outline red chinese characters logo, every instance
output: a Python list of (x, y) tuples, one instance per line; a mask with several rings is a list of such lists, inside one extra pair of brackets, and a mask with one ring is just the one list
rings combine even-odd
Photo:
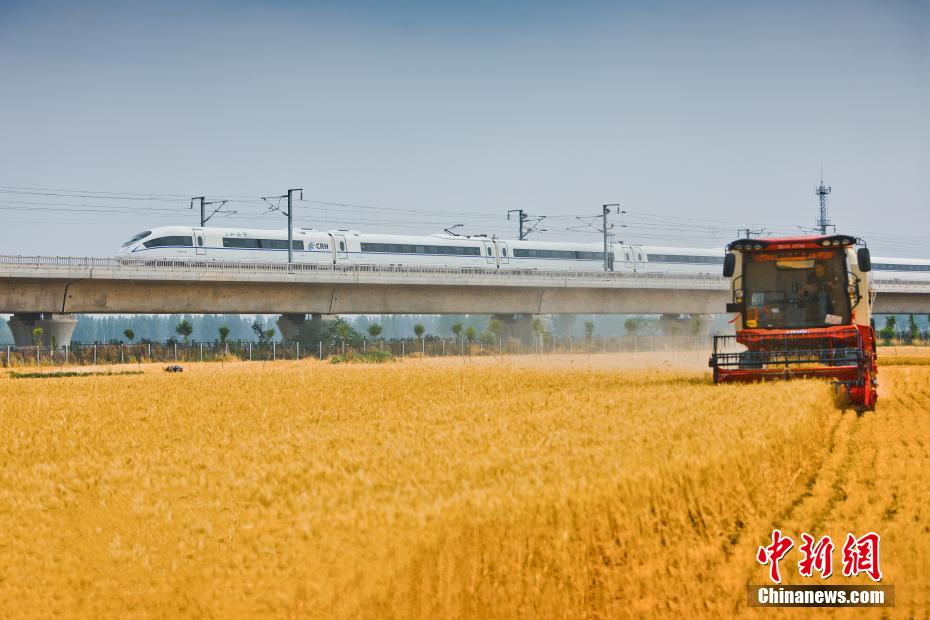
[(772, 534), (772, 544), (765, 547), (759, 547), (756, 558), (759, 563), (763, 565), (769, 564), (770, 579), (775, 583), (781, 583), (781, 578), (779, 568), (779, 562), (784, 557), (794, 544), (791, 538), (783, 536), (780, 530), (775, 529)]
[(830, 537), (826, 535), (814, 544), (814, 537), (807, 533), (801, 533), (803, 543), (799, 549), (804, 557), (798, 564), (800, 576), (812, 577), (814, 570), (818, 571), (823, 579), (829, 578), (833, 572), (833, 564), (832, 557), (834, 545)]
[[(851, 577), (864, 573), (876, 582), (882, 579), (880, 564), (880, 536), (872, 531), (858, 538), (852, 533), (848, 533), (842, 551), (842, 572), (844, 576)], [(802, 558), (798, 563), (798, 572), (800, 576), (810, 578), (817, 572), (821, 579), (827, 579), (833, 575), (833, 554), (835, 546), (830, 536), (824, 536), (818, 540), (807, 532), (801, 534), (802, 543), (799, 548)], [(794, 545), (794, 541), (777, 529), (772, 532), (772, 543), (758, 548), (756, 559), (760, 564), (769, 566), (769, 575), (772, 582), (781, 583), (780, 561), (784, 559)]]
[(855, 576), (861, 573), (865, 573), (874, 581), (880, 581), (882, 577), (879, 558), (880, 536), (873, 531), (857, 539), (852, 533), (848, 534), (843, 549), (843, 576)]

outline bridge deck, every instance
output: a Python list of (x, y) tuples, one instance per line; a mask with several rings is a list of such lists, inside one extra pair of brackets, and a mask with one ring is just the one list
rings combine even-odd
[(434, 284), (498, 286), (550, 286), (664, 288), (673, 284), (682, 288), (723, 289), (728, 285), (721, 277), (711, 274), (580, 271), (552, 270), (525, 270), (405, 266), (288, 264), (279, 262), (234, 262), (188, 259), (153, 260), (85, 257), (42, 257), (0, 256), (0, 278), (56, 278), (117, 279), (252, 282), (319, 282), (342, 283), (367, 282), (390, 283), (414, 281)]
[[(437, 267), (358, 265), (321, 265), (181, 259), (160, 260), (86, 257), (0, 256), (0, 312), (131, 312), (408, 313), (562, 313), (720, 313), (727, 299), (729, 284), (723, 277), (710, 274), (678, 273), (469, 269)], [(930, 312), (930, 282), (876, 279), (877, 312)]]

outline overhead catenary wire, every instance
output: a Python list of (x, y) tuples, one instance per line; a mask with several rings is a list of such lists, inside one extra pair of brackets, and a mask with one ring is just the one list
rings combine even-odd
[[(16, 186), (0, 186), (0, 212), (18, 213), (29, 212), (29, 220), (4, 217), (4, 221), (14, 223), (39, 223), (46, 212), (60, 222), (60, 214), (95, 215), (113, 214), (130, 219), (146, 218), (142, 225), (148, 226), (156, 223), (177, 224), (179, 218), (189, 219), (190, 194), (131, 192)], [(301, 201), (295, 200), (295, 216), (300, 218), (299, 227), (323, 229), (334, 227), (352, 229), (377, 227), (392, 231), (407, 231), (416, 234), (441, 231), (454, 222), (464, 224), (463, 232), (475, 234), (485, 233), (506, 237), (513, 236), (512, 228), (506, 222), (506, 210), (450, 213), (439, 210), (405, 207), (392, 207), (308, 197)], [(657, 214), (625, 208), (621, 240), (656, 239), (719, 246), (731, 240), (738, 228), (762, 228), (770, 235), (795, 235), (799, 232), (796, 224)], [(260, 228), (268, 225), (267, 206), (259, 196), (211, 194), (211, 199), (235, 205), (235, 213), (224, 214), (224, 221), (261, 223)], [(924, 237), (889, 232), (846, 229), (849, 233), (866, 238), (872, 246), (924, 252), (926, 243)], [(545, 214), (547, 228), (536, 232), (537, 239), (552, 240), (573, 236), (583, 237), (602, 234), (594, 230), (579, 230), (574, 225), (580, 216), (572, 214)]]
[[(121, 199), (168, 202), (172, 203), (173, 207), (163, 207), (164, 210), (176, 209), (179, 211), (188, 207), (189, 198), (178, 194), (152, 194), (62, 190), (56, 189), (29, 188), (21, 190), (23, 194), (44, 196), (117, 200)], [(706, 221), (727, 225), (728, 229), (746, 222), (722, 220), (702, 220), (698, 218), (677, 218), (673, 216), (660, 216), (629, 211), (628, 228), (637, 223), (642, 227), (660, 227), (664, 230), (697, 230), (716, 231), (724, 226), (689, 224), (681, 220)], [(308, 199), (301, 202), (311, 205), (330, 206), (344, 209), (370, 211), (386, 214), (406, 214), (418, 216), (416, 222), (422, 223), (421, 215), (438, 216), (442, 218), (449, 217), (446, 212), (435, 210), (387, 207), (355, 203)], [(253, 206), (257, 210), (266, 211), (267, 205), (258, 197), (230, 196), (223, 195), (212, 198), (243, 206)], [(480, 213), (471, 212), (459, 214), (470, 222), (498, 223), (501, 215), (495, 212)], [(18, 204), (43, 204), (59, 206), (63, 204), (73, 207), (105, 209), (106, 205), (83, 203), (79, 205), (72, 203), (39, 203), (32, 201), (17, 200)], [(571, 215), (547, 215), (545, 219), (556, 220), (577, 220), (579, 216)], [(18, 189), (9, 187), (0, 191), (6, 193), (20, 193)], [(552, 229), (560, 232), (572, 227), (564, 227)], [(147, 208), (146, 212), (153, 212), (154, 208)], [(123, 209), (122, 212), (136, 212)], [(322, 214), (326, 215), (328, 211), (323, 210)], [(241, 215), (248, 216), (249, 212)], [(441, 223), (448, 223), (443, 219)]]

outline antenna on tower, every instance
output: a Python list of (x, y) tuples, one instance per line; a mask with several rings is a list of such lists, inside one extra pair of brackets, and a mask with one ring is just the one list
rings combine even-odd
[(823, 168), (821, 164), (821, 178), (820, 183), (815, 192), (819, 199), (819, 218), (816, 225), (819, 230), (821, 235), (827, 235), (827, 227), (833, 227), (828, 217), (827, 210), (827, 195), (831, 193), (832, 187), (824, 185), (823, 176)]

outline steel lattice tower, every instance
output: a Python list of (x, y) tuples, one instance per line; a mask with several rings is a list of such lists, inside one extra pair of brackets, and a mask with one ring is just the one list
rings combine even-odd
[(819, 214), (819, 218), (817, 222), (817, 227), (822, 235), (826, 235), (828, 227), (832, 226), (827, 213), (827, 195), (831, 193), (832, 189), (830, 186), (825, 186), (824, 184), (822, 170), (820, 184), (815, 191), (819, 198), (819, 206), (820, 210)]

